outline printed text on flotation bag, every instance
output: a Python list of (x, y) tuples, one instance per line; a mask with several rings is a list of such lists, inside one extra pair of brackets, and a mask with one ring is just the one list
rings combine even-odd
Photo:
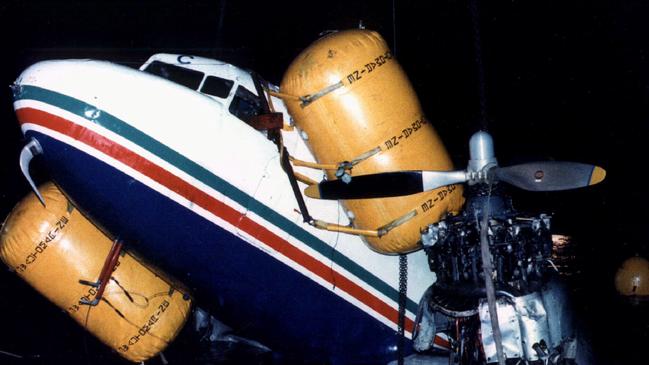
[(67, 217), (63, 216), (54, 224), (55, 228), (49, 231), (47, 235), (35, 246), (31, 253), (28, 254), (25, 259), (25, 263), (18, 265), (15, 269), (16, 272), (21, 273), (25, 271), (29, 265), (33, 264), (47, 248), (49, 243), (52, 242), (68, 223), (69, 221)]
[(437, 203), (442, 201), (449, 195), (456, 190), (457, 186), (455, 185), (450, 185), (445, 187), (441, 188), (441, 190), (437, 191), (436, 196), (433, 198), (429, 199), (423, 203), (421, 205), (422, 212), (426, 212), (430, 210), (435, 207)]
[(390, 51), (386, 51), (385, 53), (376, 57), (371, 61), (367, 63), (362, 67), (358, 69), (353, 71), (347, 75), (347, 81), (350, 85), (355, 82), (363, 78), (363, 76), (372, 72), (379, 67), (385, 64), (392, 59), (392, 55)]
[(398, 145), (402, 139), (407, 139), (411, 136), (416, 132), (420, 130), (422, 126), (428, 123), (423, 117), (413, 122), (407, 127), (402, 130), (400, 135), (395, 135), (391, 137), (384, 141), (385, 148), (389, 150), (390, 149)]
[(159, 320), (161, 315), (166, 311), (170, 304), (168, 300), (165, 299), (158, 307), (156, 311), (143, 326), (139, 328), (138, 332), (129, 339), (128, 343), (121, 346), (117, 349), (123, 352), (127, 352), (131, 346), (133, 346), (139, 342), (141, 338), (149, 334), (154, 324)]

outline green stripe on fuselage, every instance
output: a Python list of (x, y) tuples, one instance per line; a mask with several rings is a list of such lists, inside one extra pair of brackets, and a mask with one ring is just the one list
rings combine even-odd
[[(346, 270), (396, 302), (398, 301), (398, 291), (344, 255), (335, 250), (318, 238), (213, 173), (158, 141), (121, 120), (102, 110), (96, 119), (88, 119), (85, 115), (86, 111), (98, 108), (66, 95), (35, 86), (27, 85), (20, 85), (15, 91), (14, 96), (15, 100), (37, 100), (63, 109), (122, 136), (198, 180), (225, 195), (268, 221), (297, 239), (303, 242), (322, 255), (329, 258), (336, 264)], [(418, 305), (412, 300), (408, 298), (406, 307), (411, 312), (416, 314)]]

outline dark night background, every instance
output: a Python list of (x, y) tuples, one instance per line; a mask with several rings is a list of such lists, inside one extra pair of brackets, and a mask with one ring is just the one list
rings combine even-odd
[[(555, 231), (573, 236), (577, 254), (570, 283), (576, 298), (576, 312), (591, 338), (601, 364), (648, 363), (649, 311), (645, 306), (631, 306), (614, 294), (613, 277), (624, 258), (637, 254), (648, 256), (649, 231), (644, 163), (649, 135), (649, 3), (642, 1), (510, 1), (479, 3), (480, 31), (488, 127), (496, 141), (496, 151), (501, 165), (536, 159), (572, 160), (599, 164), (609, 172), (604, 183), (586, 190), (555, 193), (513, 193), (517, 208), (554, 214)], [(396, 56), (415, 86), (428, 118), (433, 122), (458, 166), (463, 166), (468, 156), (466, 141), (480, 126), (479, 77), (469, 1), (396, 1), (396, 40), (393, 31), (393, 1), (326, 1), (312, 2), (192, 1), (4, 0), (0, 5), (2, 77), (0, 81), (0, 214), (2, 218), (29, 189), (18, 169), (18, 155), (23, 142), (13, 111), (9, 86), (24, 68), (41, 59), (68, 58), (100, 58), (137, 67), (152, 54), (164, 51), (219, 58), (257, 71), (271, 82), (278, 83), (291, 60), (324, 30), (354, 28), (361, 19), (367, 28), (379, 31), (392, 47), (396, 41)], [(0, 350), (25, 355), (40, 355), (43, 363), (124, 363), (14, 275), (0, 269)], [(186, 363), (191, 356), (189, 335), (185, 333), (166, 352), (171, 363)], [(14, 360), (0, 354), (0, 364)]]

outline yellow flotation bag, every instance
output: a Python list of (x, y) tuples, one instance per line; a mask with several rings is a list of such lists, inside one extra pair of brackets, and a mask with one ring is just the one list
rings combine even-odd
[(71, 317), (105, 344), (127, 359), (136, 362), (147, 360), (162, 351), (176, 336), (188, 317), (191, 301), (187, 292), (156, 273), (124, 250), (106, 287), (103, 297), (96, 306), (80, 305), (80, 299), (92, 300), (97, 292), (96, 288), (81, 284), (79, 280), (96, 281), (112, 245), (111, 240), (101, 232), (72, 205), (54, 184), (49, 183), (39, 188), (47, 204), (44, 208), (32, 193), (16, 206), (3, 224), (0, 234), (0, 258), (13, 271), (60, 308), (64, 309)]
[[(417, 97), (407, 77), (378, 33), (366, 30), (350, 30), (330, 34), (318, 40), (297, 56), (284, 75), (280, 89), (290, 114), (319, 163), (329, 164), (362, 159), (352, 170), (352, 176), (399, 170), (451, 170), (453, 166), (445, 147), (432, 126), (423, 114)], [(400, 223), (382, 238), (372, 237), (365, 238), (372, 248), (382, 253), (403, 253), (419, 248), (420, 230), (430, 224), (440, 220), (446, 213), (456, 213), (464, 203), (461, 186), (448, 186), (429, 192), (402, 197), (361, 200), (346, 200), (343, 205), (354, 215), (354, 228), (374, 229)], [(334, 171), (328, 171), (328, 179), (334, 179)]]

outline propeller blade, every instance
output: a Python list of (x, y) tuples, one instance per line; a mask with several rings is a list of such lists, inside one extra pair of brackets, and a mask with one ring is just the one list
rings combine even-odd
[(606, 171), (598, 166), (587, 164), (571, 162), (553, 161), (547, 161), (545, 162), (535, 162), (503, 167), (494, 168), (493, 171), (497, 180), (503, 181), (522, 189), (532, 191), (553, 191), (574, 189), (588, 186), (596, 184), (605, 179)]
[(350, 182), (346, 183), (341, 180), (332, 180), (309, 186), (305, 191), (306, 195), (312, 198), (325, 199), (363, 199), (393, 197), (414, 194), (448, 185), (466, 181), (466, 173), (462, 171), (445, 172), (441, 171), (400, 171), (354, 176)]

